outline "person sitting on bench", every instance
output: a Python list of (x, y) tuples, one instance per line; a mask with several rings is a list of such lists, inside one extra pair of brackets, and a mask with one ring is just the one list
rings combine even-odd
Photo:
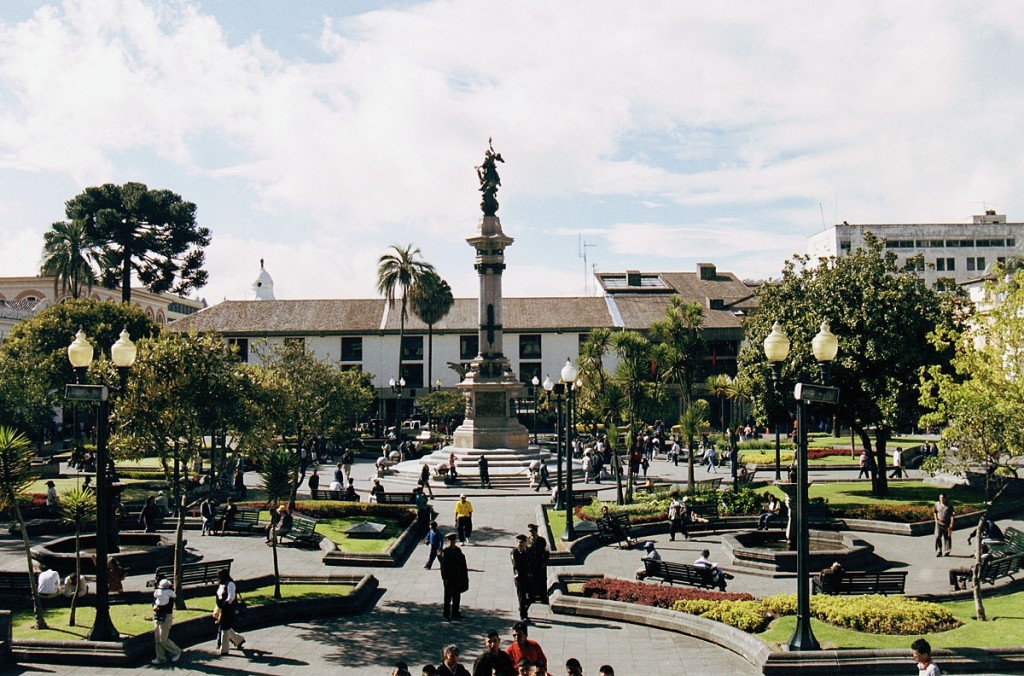
[(53, 598), (61, 595), (63, 591), (61, 585), (60, 575), (55, 569), (45, 569), (39, 574), (37, 584), (37, 590), (40, 596), (44, 598)]
[(609, 511), (607, 506), (602, 506), (602, 514), (599, 520), (604, 523), (608, 530), (620, 541), (624, 541), (629, 545), (635, 544), (635, 539), (628, 535), (617, 520)]
[(385, 490), (379, 479), (374, 479), (373, 484), (370, 491), (372, 500), (376, 502), (381, 502), (381, 496), (385, 494)]
[(348, 485), (345, 489), (342, 499), (346, 501), (359, 501), (359, 496), (354, 486), (354, 479), (350, 477), (348, 480)]
[(824, 569), (819, 573), (817, 582), (822, 592), (826, 594), (833, 593), (838, 590), (839, 586), (843, 579), (846, 572), (842, 565), (838, 562), (834, 562), (830, 567)]
[(712, 583), (718, 587), (721, 592), (726, 591), (726, 580), (734, 577), (721, 570), (718, 564), (709, 560), (710, 552), (708, 549), (704, 549), (699, 558), (694, 561), (694, 566), (709, 568), (711, 571)]
[(781, 510), (781, 503), (774, 494), (769, 494), (768, 500), (765, 506), (765, 511), (759, 517), (758, 526), (758, 530), (768, 530), (772, 521), (779, 517)]
[[(644, 544), (644, 548), (647, 553), (643, 556), (641, 560), (649, 560), (660, 561), (662, 558), (659, 552), (657, 552), (655, 542), (653, 541), (646, 541)], [(646, 576), (646, 564), (636, 571), (636, 580), (644, 580)]]
[(273, 520), (267, 527), (266, 544), (272, 545), (272, 534), (276, 535), (276, 539), (279, 540), (285, 535), (291, 531), (294, 522), (293, 518), (286, 505), (280, 505), (276, 511), (277, 518)]

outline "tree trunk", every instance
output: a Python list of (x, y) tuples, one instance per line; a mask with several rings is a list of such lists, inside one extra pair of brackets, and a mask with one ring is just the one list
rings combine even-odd
[(872, 481), (872, 494), (876, 497), (884, 497), (888, 494), (886, 459), (887, 461), (886, 448), (887, 442), (891, 435), (887, 427), (877, 427), (875, 435), (875, 457), (878, 470)]
[(48, 628), (44, 615), (40, 597), (38, 592), (37, 577), (34, 570), (30, 547), (25, 523), (19, 506), (16, 499), (13, 502), (16, 519), (19, 525), (21, 531), (25, 556), (29, 573), (29, 581), (33, 602), (34, 613), (36, 618), (36, 625), (37, 629), (43, 630)]
[(694, 455), (693, 450), (694, 438), (691, 436), (686, 436), (686, 442), (687, 464), (687, 493), (692, 493), (694, 490), (695, 479), (694, 466)]
[(131, 257), (129, 248), (126, 244), (122, 249), (124, 257), (122, 264), (121, 282), (122, 286), (122, 303), (129, 304), (131, 300)]
[(973, 597), (977, 621), (983, 622), (987, 620), (982, 598), (981, 572), (982, 564), (982, 537), (981, 533), (983, 524), (988, 514), (987, 509), (983, 514), (976, 527), (975, 534), (977, 541), (975, 551), (975, 560), (973, 566), (972, 587)]
[(433, 391), (432, 364), (433, 350), (432, 346), (433, 330), (433, 324), (428, 324), (428, 363), (427, 386), (428, 392)]
[[(174, 498), (171, 504), (177, 505), (177, 514), (175, 534), (174, 564), (173, 581), (175, 590), (182, 590), (182, 568), (185, 551), (183, 535), (185, 506), (185, 497), (181, 488), (181, 477), (179, 455), (180, 449), (176, 447), (175, 452), (174, 481)], [(175, 600), (175, 610), (185, 610), (185, 604), (184, 595), (178, 595)], [(186, 463), (185, 476), (187, 482), (188, 471)]]
[(69, 620), (69, 626), (73, 627), (76, 626), (76, 616), (78, 592), (81, 582), (81, 549), (80, 545), (81, 521), (76, 522), (75, 543), (75, 551), (76, 555), (75, 566), (75, 586), (71, 600)]
[(278, 600), (282, 598), (281, 591), (277, 545), (277, 539), (276, 530), (271, 529), (271, 542), (273, 559), (274, 575), (274, 598)]

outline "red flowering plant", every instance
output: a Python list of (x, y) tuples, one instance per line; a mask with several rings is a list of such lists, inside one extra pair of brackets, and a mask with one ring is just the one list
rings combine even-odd
[(643, 583), (614, 578), (594, 578), (585, 583), (582, 590), (583, 596), (663, 608), (671, 608), (675, 602), (682, 600), (724, 601), (753, 600), (753, 596), (748, 593), (730, 593)]

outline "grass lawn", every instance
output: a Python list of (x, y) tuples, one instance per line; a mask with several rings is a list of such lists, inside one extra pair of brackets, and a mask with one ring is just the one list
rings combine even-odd
[[(896, 504), (905, 503), (930, 505), (936, 501), (939, 493), (943, 492), (962, 512), (964, 507), (980, 507), (985, 501), (984, 489), (976, 489), (966, 486), (957, 486), (945, 490), (915, 481), (899, 481), (889, 480), (888, 485), (888, 495), (884, 498), (877, 498), (871, 494), (871, 481), (843, 482), (824, 484), (812, 484), (810, 488), (810, 498), (823, 497), (831, 504)], [(783, 491), (775, 487), (766, 487), (763, 491), (771, 491), (784, 498)]]
[[(122, 502), (144, 501), (149, 495), (155, 495), (158, 490), (167, 490), (167, 483), (162, 480), (140, 480), (128, 479), (124, 480), (125, 488), (121, 495)], [(75, 477), (53, 479), (59, 496), (60, 495), (82, 486), (85, 478)], [(40, 494), (45, 494), (47, 490), (46, 479), (39, 479), (32, 483), (25, 492), (29, 494), (35, 493)]]
[[(546, 512), (549, 526), (555, 542), (555, 548), (559, 551), (568, 551), (570, 543), (564, 542), (562, 539), (565, 529), (566, 522), (564, 510), (556, 510), (548, 509)], [(577, 519), (574, 523), (579, 523)]]
[[(1024, 592), (985, 598), (984, 603), (989, 621), (983, 623), (974, 619), (974, 600), (950, 602), (941, 604), (952, 612), (965, 625), (949, 631), (928, 634), (928, 640), (934, 648), (1024, 646)], [(868, 649), (886, 648), (891, 649), (908, 649), (915, 636), (898, 636), (861, 633), (832, 626), (816, 620), (812, 620), (813, 631), (823, 648)], [(756, 636), (771, 645), (788, 643), (796, 624), (796, 616), (787, 616), (773, 621), (768, 630)]]
[[(42, 631), (35, 629), (35, 618), (32, 609), (20, 609), (13, 612), (12, 618), (13, 636), (17, 639), (77, 640), (86, 638), (95, 617), (95, 609), (91, 607), (79, 607), (76, 611), (76, 627), (69, 627), (70, 607), (46, 609), (45, 618), (50, 628)], [(150, 603), (140, 604), (111, 604), (110, 613), (114, 625), (122, 635), (137, 635), (152, 632), (152, 607)], [(345, 596), (351, 593), (355, 586), (343, 584), (325, 585), (281, 585), (283, 600), (309, 600), (330, 597)], [(189, 599), (184, 610), (176, 610), (174, 614), (177, 621), (211, 614), (214, 606), (214, 594), (206, 596)], [(273, 598), (273, 586), (267, 586), (243, 595), (249, 608), (276, 602)]]
[[(359, 518), (333, 518), (319, 519), (316, 532), (332, 541), (343, 551), (355, 553), (383, 554), (391, 547), (404, 530), (398, 524), (395, 520), (378, 517), (361, 517)], [(351, 538), (344, 533), (346, 528), (364, 521), (371, 521), (385, 524), (385, 530), (383, 536), (376, 538)], [(260, 522), (269, 523), (270, 517), (268, 511), (260, 511)]]

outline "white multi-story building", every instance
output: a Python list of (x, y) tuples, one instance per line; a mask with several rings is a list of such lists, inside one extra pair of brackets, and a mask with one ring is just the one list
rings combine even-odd
[[(275, 300), (268, 291), (274, 283), (262, 265), (254, 289), (259, 300), (225, 301), (170, 324), (171, 331), (215, 332), (238, 347), (241, 358), (256, 364), (271, 345), (297, 340), (321, 359), (372, 374), (381, 409), (391, 417), (396, 396), (388, 382), (405, 378), (406, 388), (401, 396), (414, 399), (430, 386), (453, 387), (462, 379), (448, 364), (467, 366), (479, 353), (479, 304), (476, 298), (456, 298), (450, 312), (433, 327), (432, 346), (428, 328), (410, 311), (402, 340), (402, 374), (397, 373), (400, 325), (398, 306), (390, 311), (384, 299)], [(717, 271), (715, 265), (704, 263), (695, 272), (647, 273), (598, 273), (598, 280), (606, 294), (602, 297), (536, 297), (503, 299), (504, 355), (524, 386), (522, 396), (529, 397), (533, 377), (542, 381), (549, 373), (555, 381), (567, 359), (575, 360), (593, 328), (647, 330), (653, 320), (662, 318), (671, 296), (677, 295), (705, 306), (705, 334), (709, 342), (707, 372), (735, 374), (744, 315), (757, 306), (751, 290), (733, 274)], [(617, 359), (610, 353), (603, 365), (613, 371)]]
[(975, 215), (972, 223), (868, 224), (851, 224), (844, 221), (808, 238), (808, 253), (812, 258), (848, 255), (853, 249), (863, 246), (867, 231), (884, 241), (886, 249), (895, 252), (904, 265), (916, 271), (928, 284), (948, 288), (981, 275), (996, 263), (1024, 253), (1024, 222), (1007, 222), (1006, 216), (989, 210), (983, 215)]

